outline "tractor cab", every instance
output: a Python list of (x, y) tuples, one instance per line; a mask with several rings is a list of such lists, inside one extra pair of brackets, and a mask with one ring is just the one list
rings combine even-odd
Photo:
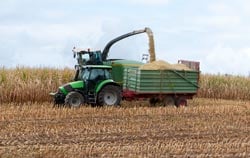
[(106, 80), (110, 80), (112, 79), (111, 74), (111, 66), (101, 65), (86, 65), (88, 66), (83, 66), (78, 68), (78, 72), (75, 77), (75, 81), (83, 81), (85, 84), (85, 91), (92, 92), (96, 91), (95, 90), (101, 82)]
[(76, 72), (75, 76), (74, 81), (78, 81), (80, 80), (87, 81), (89, 80), (96, 81), (108, 79), (112, 79), (111, 72), (112, 67), (111, 66), (101, 65), (87, 65), (83, 66), (77, 65), (75, 66)]
[(102, 59), (102, 55), (100, 50), (96, 51), (90, 51), (90, 50), (89, 48), (86, 52), (86, 50), (78, 49), (74, 47), (72, 51), (73, 51), (74, 55), (74, 58), (78, 59), (77, 60), (78, 65), (82, 66), (85, 65), (101, 65), (103, 64)]
[(84, 81), (85, 81), (86, 87), (86, 91), (94, 93), (96, 89), (97, 89), (99, 85), (100, 87), (100, 83), (106, 80), (111, 80), (111, 68), (110, 66), (106, 66), (102, 65), (103, 66), (98, 66), (94, 65), (96, 66), (86, 66), (88, 67), (84, 68), (84, 71), (81, 76)]

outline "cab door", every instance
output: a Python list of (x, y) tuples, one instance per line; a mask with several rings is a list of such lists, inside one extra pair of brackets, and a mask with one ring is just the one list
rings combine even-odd
[(104, 80), (106, 80), (105, 72), (104, 70), (106, 69), (91, 69), (91, 70), (88, 82), (88, 91), (93, 92), (94, 92), (96, 87), (97, 87), (98, 83), (99, 83)]

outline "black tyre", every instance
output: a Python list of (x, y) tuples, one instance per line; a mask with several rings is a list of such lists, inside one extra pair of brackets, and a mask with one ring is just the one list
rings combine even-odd
[(105, 105), (111, 106), (114, 105), (120, 105), (121, 99), (122, 99), (122, 95), (121, 88), (117, 86), (112, 85), (108, 85), (103, 88), (102, 89), (99, 93), (98, 96), (98, 101), (97, 99), (98, 105), (102, 106)]
[(70, 107), (74, 107), (75, 108), (80, 107), (80, 105), (84, 104), (84, 98), (80, 93), (76, 92), (71, 92), (68, 94), (67, 95), (65, 99), (65, 105)]
[(187, 106), (187, 102), (186, 98), (180, 97), (178, 98), (176, 98), (175, 103), (176, 107), (183, 107)]
[(175, 101), (174, 97), (170, 96), (167, 96), (163, 98), (163, 105), (165, 106), (169, 106), (173, 105), (174, 106), (175, 105)]
[(158, 102), (159, 104), (160, 100), (160, 99), (156, 97), (153, 97), (149, 99), (149, 102), (150, 106), (156, 106)]
[(63, 107), (65, 102), (65, 95), (63, 93), (57, 92), (54, 96), (54, 106), (52, 107)]

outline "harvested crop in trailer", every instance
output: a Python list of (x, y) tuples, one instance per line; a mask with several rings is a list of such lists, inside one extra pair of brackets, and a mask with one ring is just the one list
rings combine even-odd
[(160, 61), (154, 61), (150, 63), (145, 64), (141, 66), (140, 67), (141, 70), (161, 70), (172, 69), (171, 63), (170, 65), (169, 63), (162, 60), (158, 60)]
[(142, 65), (140, 68), (142, 70), (192, 70), (186, 66), (187, 65), (181, 64), (171, 64), (167, 62), (162, 60), (157, 60), (159, 61), (156, 61)]
[(191, 69), (185, 65), (183, 64), (173, 64), (172, 67), (174, 70), (193, 70)]

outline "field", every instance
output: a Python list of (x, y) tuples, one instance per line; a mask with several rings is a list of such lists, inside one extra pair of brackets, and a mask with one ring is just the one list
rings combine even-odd
[(201, 75), (201, 87), (197, 98), (188, 102), (189, 106), (184, 108), (176, 108), (173, 106), (164, 107), (162, 106), (150, 107), (148, 102), (122, 102), (121, 107), (94, 107), (84, 106), (78, 109), (62, 108), (54, 108), (48, 93), (56, 90), (58, 86), (69, 81), (75, 73), (70, 69), (59, 70), (55, 69), (39, 69), (23, 68), (9, 69), (1, 68), (0, 74), (0, 157), (250, 157), (250, 78), (242, 77), (215, 75)]
[(52, 108), (52, 105), (48, 103), (38, 104), (26, 104), (19, 106), (8, 104), (1, 105), (0, 120), (0, 157), (112, 157), (198, 157), (250, 157), (250, 102), (203, 99), (196, 99), (188, 103), (191, 105), (187, 108), (163, 107), (149, 107), (147, 103), (139, 102), (134, 102), (132, 105), (126, 102), (120, 108), (110, 107), (97, 108), (83, 107), (78, 109), (60, 108)]

